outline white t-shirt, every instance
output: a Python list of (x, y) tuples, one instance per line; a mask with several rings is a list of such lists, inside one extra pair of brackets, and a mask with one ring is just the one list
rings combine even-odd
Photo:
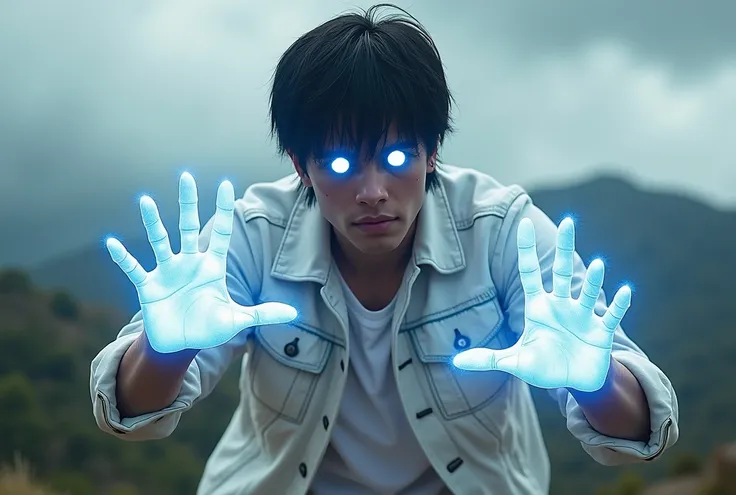
[(348, 310), (350, 333), (350, 359), (345, 391), (342, 397), (337, 420), (333, 428), (330, 444), (314, 478), (312, 489), (316, 495), (438, 495), (449, 492), (428, 461), (413, 432), (402, 407), (391, 365), (391, 324), (395, 301), (380, 311), (370, 311), (364, 308), (340, 276)]

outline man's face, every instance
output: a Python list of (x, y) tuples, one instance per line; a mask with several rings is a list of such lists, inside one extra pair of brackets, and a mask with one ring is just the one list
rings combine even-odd
[(329, 148), (321, 157), (310, 159), (306, 165), (307, 176), (297, 167), (305, 186), (313, 188), (321, 213), (333, 227), (339, 243), (345, 249), (369, 255), (385, 255), (397, 249), (408, 234), (413, 233), (414, 223), (425, 197), (426, 174), (434, 171), (435, 157), (434, 153), (430, 156), (424, 146), (415, 142), (402, 142), (397, 136), (395, 129), (390, 129), (385, 139), (379, 142), (376, 150), (370, 154), (367, 149), (356, 151)]

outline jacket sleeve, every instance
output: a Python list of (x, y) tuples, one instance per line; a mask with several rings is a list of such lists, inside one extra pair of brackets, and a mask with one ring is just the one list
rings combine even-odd
[[(120, 438), (135, 441), (165, 438), (175, 430), (183, 412), (189, 409), (198, 401), (206, 397), (214, 388), (235, 358), (243, 354), (249, 333), (244, 331), (222, 346), (200, 351), (187, 370), (180, 392), (172, 404), (161, 410), (138, 416), (121, 418), (116, 401), (116, 375), (123, 355), (143, 330), (142, 314), (139, 310), (119, 333), (116, 339), (100, 351), (91, 363), (90, 390), (94, 416), (97, 424), (104, 431)], [(243, 221), (236, 201), (235, 215), (227, 262), (226, 282), (231, 299), (242, 305), (253, 306), (252, 293), (244, 276), (245, 268), (254, 266), (250, 246), (246, 239)], [(208, 248), (214, 215), (202, 229), (199, 239), (200, 252)]]
[[(553, 389), (548, 392), (556, 400), (567, 423), (567, 428), (580, 442), (584, 450), (599, 463), (605, 465), (618, 465), (638, 461), (653, 460), (677, 441), (679, 434), (678, 418), (679, 414), (677, 397), (669, 379), (626, 334), (619, 325), (614, 334), (612, 356), (632, 372), (639, 382), (646, 396), (650, 410), (651, 433), (646, 442), (626, 440), (604, 436), (594, 430), (585, 417), (580, 407), (567, 389)], [(518, 271), (518, 255), (516, 241), (516, 232), (521, 219), (527, 217), (533, 221), (536, 233), (537, 249), (544, 286), (547, 291), (552, 290), (552, 270), (556, 246), (557, 226), (524, 194), (512, 204), (505, 221), (491, 262), (493, 278), (499, 287), (499, 293), (511, 330), (520, 335), (524, 327), (524, 314), (525, 298)], [(576, 252), (571, 294), (575, 298), (579, 296), (587, 267)], [(595, 309), (596, 314), (603, 315), (607, 309), (606, 294), (601, 290)]]

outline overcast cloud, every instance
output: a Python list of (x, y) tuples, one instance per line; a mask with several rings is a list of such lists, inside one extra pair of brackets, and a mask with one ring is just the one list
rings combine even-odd
[[(142, 234), (136, 200), (145, 191), (157, 200), (166, 220), (176, 222), (176, 189), (179, 172), (186, 169), (199, 181), (202, 217), (211, 215), (217, 183), (225, 177), (233, 181), (239, 194), (250, 182), (274, 179), (291, 172), (288, 164), (277, 158), (267, 128), (267, 99), (270, 77), (280, 54), (300, 35), (338, 12), (372, 2), (200, 0), (128, 1), (123, 2), (0, 0), (0, 264), (36, 262), (101, 239), (108, 231), (124, 237)], [(443, 154), (445, 161), (486, 171), (503, 182), (530, 186), (580, 181), (601, 170), (616, 170), (648, 188), (682, 191), (717, 207), (736, 208), (736, 29), (736, 3), (727, 1), (696, 2), (683, 0), (641, 2), (540, 1), (399, 1), (430, 29), (442, 53), (456, 100), (457, 134), (448, 141)]]

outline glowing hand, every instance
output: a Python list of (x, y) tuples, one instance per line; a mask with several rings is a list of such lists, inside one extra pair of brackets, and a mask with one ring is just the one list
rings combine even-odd
[(288, 323), (297, 316), (295, 308), (281, 303), (266, 303), (251, 307), (242, 306), (232, 301), (226, 286), (226, 259), (232, 232), (234, 201), (233, 185), (225, 180), (218, 188), (215, 214), (208, 250), (199, 252), (198, 243), (200, 229), (196, 183), (190, 174), (185, 173), (180, 177), (179, 188), (181, 251), (177, 254), (172, 253), (167, 232), (160, 219), (156, 204), (149, 196), (143, 196), (140, 201), (142, 219), (157, 262), (157, 268), (147, 273), (116, 238), (107, 239), (107, 248), (112, 258), (136, 287), (141, 307), (145, 331), (153, 349), (161, 353), (169, 353), (187, 349), (201, 349), (215, 347), (225, 343), (244, 329), (258, 325)]
[(519, 272), (525, 295), (525, 326), (519, 341), (509, 348), (500, 350), (481, 348), (470, 349), (455, 356), (453, 363), (458, 368), (477, 371), (498, 370), (511, 374), (531, 385), (541, 388), (570, 388), (586, 392), (596, 391), (603, 386), (609, 369), (614, 332), (630, 306), (631, 292), (627, 285), (618, 290), (605, 314), (600, 318), (593, 310), (603, 283), (604, 266), (601, 260), (594, 260), (588, 268), (580, 296), (576, 299), (571, 298), (571, 284), (575, 243), (572, 219), (564, 219), (558, 229), (557, 244), (553, 269), (553, 292), (544, 291), (537, 253), (534, 227), (531, 219), (525, 218), (520, 223), (517, 234)]

